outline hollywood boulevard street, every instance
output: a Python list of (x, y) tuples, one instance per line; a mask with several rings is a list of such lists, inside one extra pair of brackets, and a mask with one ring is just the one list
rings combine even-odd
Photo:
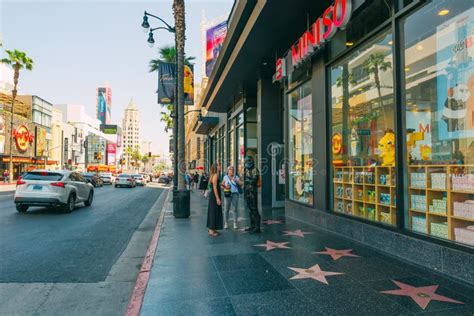
[(106, 186), (95, 189), (95, 196), (92, 208), (77, 204), (74, 212), (69, 214), (47, 208), (31, 208), (25, 213), (18, 213), (15, 209), (12, 192), (3, 192), (0, 196), (0, 310), (2, 314), (33, 314), (62, 315), (66, 309), (69, 314), (91, 315), (96, 314), (122, 314), (125, 310), (144, 256), (164, 201), (165, 189), (153, 183), (144, 188), (123, 189)]

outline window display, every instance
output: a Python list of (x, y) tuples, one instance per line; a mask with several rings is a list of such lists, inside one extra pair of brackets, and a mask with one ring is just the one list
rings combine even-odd
[(393, 42), (391, 32), (386, 32), (345, 59), (331, 68), (332, 138), (332, 155), (334, 191), (334, 211), (391, 225), (396, 225), (396, 175), (395, 171), (396, 157), (394, 125), (395, 121), (395, 110), (393, 90), (393, 55), (392, 50)]
[(404, 45), (404, 56), (406, 132), (407, 136), (406, 145), (409, 174), (408, 184), (409, 208), (406, 214), (406, 224), (408, 229), (440, 238), (447, 239), (474, 246), (474, 156), (474, 3), (469, 0), (442, 0), (431, 2), (402, 21), (405, 35)]
[(290, 92), (289, 99), (289, 194), (290, 199), (298, 202), (313, 205), (313, 155), (312, 148), (313, 144), (312, 105), (312, 98), (310, 81)]

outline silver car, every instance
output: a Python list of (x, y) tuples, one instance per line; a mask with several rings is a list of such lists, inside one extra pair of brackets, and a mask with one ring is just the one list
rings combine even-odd
[(135, 179), (132, 175), (128, 174), (121, 174), (116, 178), (115, 183), (115, 187), (127, 187), (132, 188), (136, 187), (136, 183)]
[(60, 206), (66, 212), (73, 212), (76, 203), (84, 202), (85, 206), (91, 206), (94, 195), (94, 188), (84, 177), (76, 172), (66, 170), (62, 171), (37, 170), (28, 172), (18, 179), (14, 199), (16, 206), (17, 212), (26, 212), (30, 206)]

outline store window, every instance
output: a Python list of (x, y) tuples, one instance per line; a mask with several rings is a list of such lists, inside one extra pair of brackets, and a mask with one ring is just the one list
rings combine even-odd
[(474, 246), (474, 176), (474, 2), (470, 0), (444, 0), (430, 2), (415, 13), (402, 21), (405, 37), (404, 42), (405, 106), (406, 124), (406, 146), (408, 165), (408, 208), (405, 221), (407, 228), (417, 232)]
[(289, 156), (289, 197), (291, 200), (306, 204), (313, 205), (313, 153), (312, 149), (313, 143), (312, 104), (311, 81), (309, 81), (289, 93)]
[(333, 211), (395, 226), (396, 221), (395, 158), (395, 135), (394, 131), (395, 111), (393, 88), (393, 68), (392, 35), (389, 31), (373, 40), (330, 69), (332, 114), (332, 139), (331, 147), (334, 183), (333, 192)]

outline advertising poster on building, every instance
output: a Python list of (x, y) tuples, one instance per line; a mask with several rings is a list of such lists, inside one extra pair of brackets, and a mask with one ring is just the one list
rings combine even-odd
[(46, 131), (45, 129), (40, 127), (36, 127), (35, 147), (35, 156), (38, 157), (46, 156), (48, 155), (46, 142), (47, 142), (46, 137)]
[[(175, 64), (171, 63), (160, 63), (158, 73), (159, 73), (158, 92), (158, 104), (173, 104), (175, 97), (176, 81), (175, 72)], [(194, 105), (194, 65), (185, 65), (184, 68), (184, 101), (186, 105)]]
[(227, 21), (223, 21), (223, 22), (211, 27), (206, 30), (206, 76), (210, 77), (211, 73), (223, 44), (227, 33)]
[(107, 143), (107, 163), (110, 165), (115, 165), (116, 163), (116, 144), (112, 143)]
[(5, 122), (3, 116), (0, 115), (0, 154), (3, 154), (5, 149), (5, 139), (6, 141), (5, 134)]
[(474, 8), (456, 16), (437, 27), (436, 32), (436, 47), (437, 95), (438, 110), (441, 116), (438, 131), (440, 140), (444, 140), (474, 137)]
[(97, 117), (101, 122), (101, 124), (110, 124), (111, 122), (111, 89), (109, 88), (102, 87), (97, 89)]

